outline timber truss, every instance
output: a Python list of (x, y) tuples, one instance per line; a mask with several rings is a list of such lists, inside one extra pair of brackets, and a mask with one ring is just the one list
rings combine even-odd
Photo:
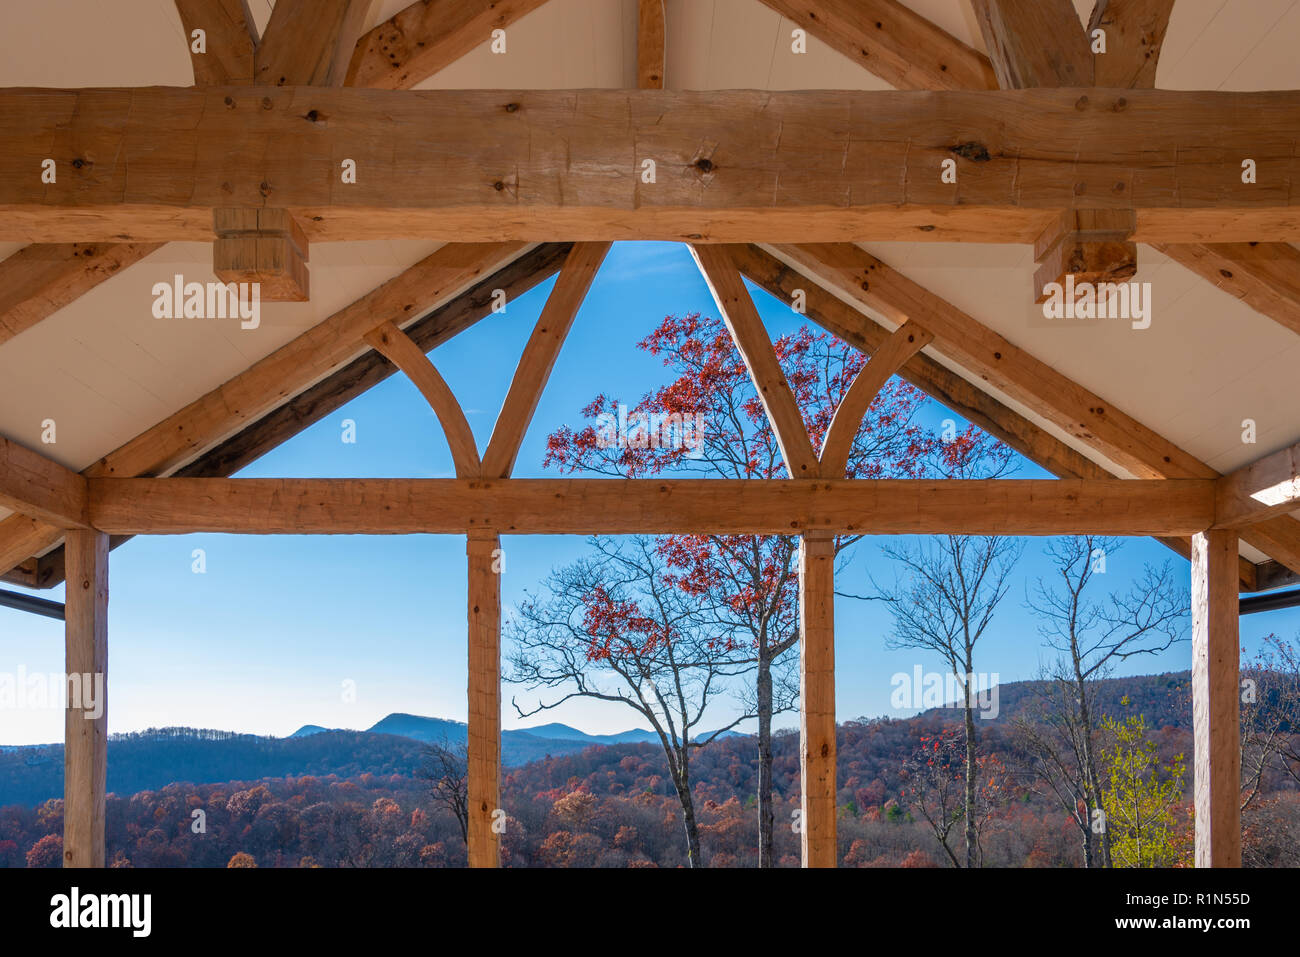
[[(1068, 276), (1109, 281), (1134, 275), (1136, 242), (1146, 242), (1299, 333), (1300, 93), (1184, 93), (1151, 88), (1173, 0), (1099, 0), (1089, 28), (1108, 31), (1109, 53), (1096, 56), (1069, 0), (973, 0), (991, 57), (967, 47), (895, 0), (762, 0), (899, 89), (884, 92), (692, 93), (665, 90), (663, 2), (639, 0), (638, 90), (418, 91), (410, 89), (544, 1), (423, 0), (367, 32), (365, 0), (277, 0), (264, 36), (256, 37), (239, 0), (175, 0), (187, 33), (205, 31), (193, 88), (0, 90), (0, 240), (30, 243), (0, 264), (0, 346), (171, 240), (211, 241), (220, 279), (258, 281), (277, 299), (307, 299), (312, 242), (416, 238), (449, 243), (78, 473), (0, 437), (0, 503), (16, 512), (0, 523), (0, 565), (7, 581), (43, 589), (66, 579), (68, 671), (104, 670), (108, 548), (134, 535), (190, 533), (448, 533), (468, 536), (470, 863), (495, 865), (500, 725), (500, 589), (491, 561), (502, 534), (751, 533), (800, 535), (803, 858), (810, 867), (836, 864), (833, 535), (850, 534), (1152, 535), (1193, 562), (1197, 863), (1238, 864), (1237, 593), (1277, 587), (1300, 573), (1300, 446), (1223, 475), (855, 244), (866, 241), (1021, 243), (1035, 247), (1038, 286)], [(611, 243), (631, 238), (688, 242), (762, 399), (790, 476), (770, 481), (512, 479), (520, 444), (571, 323)], [(435, 412), (455, 460), (455, 480), (270, 480), (228, 476), (398, 370), (411, 379)], [(848, 447), (874, 397), (897, 374), (1057, 476), (1051, 481), (848, 481)], [(514, 297), (559, 273), (481, 455), (461, 408), (427, 353), (490, 313), (495, 291)], [(820, 450), (814, 448), (744, 280), (788, 302), (802, 289), (808, 318), (871, 357), (849, 389)], [(102, 866), (106, 723), (68, 715), (65, 862)], [(1011, 401), (1097, 455), (1103, 467), (1006, 403)], [(1239, 540), (1270, 557), (1259, 565), (1239, 555)], [(1252, 184), (1241, 173), (1246, 159), (1270, 175)]]

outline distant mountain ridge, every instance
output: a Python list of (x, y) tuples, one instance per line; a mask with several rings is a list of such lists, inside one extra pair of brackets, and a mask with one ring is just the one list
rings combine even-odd
[[(585, 746), (593, 744), (659, 743), (656, 732), (642, 729), (633, 729), (613, 734), (591, 734), (561, 723), (550, 723), (537, 727), (502, 731), (503, 744), (514, 741), (527, 750), (536, 749), (539, 741), (580, 742)], [(365, 733), (400, 735), (429, 743), (455, 745), (464, 744), (467, 740), (467, 725), (460, 721), (393, 712), (366, 730)], [(288, 738), (300, 738), (333, 730), (319, 725), (307, 724), (292, 733)]]

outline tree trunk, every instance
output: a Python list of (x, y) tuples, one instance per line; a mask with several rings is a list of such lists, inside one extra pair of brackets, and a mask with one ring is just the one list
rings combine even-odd
[(688, 766), (685, 755), (679, 755), (679, 773), (674, 776), (674, 782), (683, 812), (683, 820), (688, 846), (688, 865), (692, 868), (702, 867), (698, 829), (690, 786)]
[(965, 824), (966, 868), (974, 868), (977, 864), (977, 842), (975, 818), (976, 766), (976, 751), (974, 710), (971, 704), (970, 684), (974, 679), (967, 670), (967, 692), (964, 712), (965, 724)]
[[(1086, 838), (1087, 842), (1085, 858), (1085, 867), (1097, 866), (1096, 856), (1093, 851), (1094, 835), (1091, 826), (1091, 816), (1093, 809), (1101, 807), (1101, 787), (1096, 765), (1091, 717), (1086, 695), (1086, 687), (1080, 675), (1078, 687), (1085, 779), (1086, 796), (1085, 801), (1089, 815), (1089, 825)], [(1105, 867), (1111, 866), (1109, 850), (1108, 828), (1104, 826), (1097, 842), (1100, 849), (1100, 866)], [(1109, 823), (1103, 818), (1104, 825)]]
[(774, 867), (774, 820), (772, 772), (773, 764), (771, 729), (773, 706), (773, 696), (771, 662), (767, 655), (761, 652), (759, 656), (757, 678), (758, 764), (757, 797), (759, 820), (758, 867), (765, 868)]

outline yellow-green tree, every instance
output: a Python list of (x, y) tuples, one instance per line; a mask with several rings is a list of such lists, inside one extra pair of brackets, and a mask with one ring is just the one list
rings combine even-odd
[(1161, 765), (1155, 743), (1148, 739), (1144, 716), (1136, 715), (1119, 722), (1109, 716), (1103, 720), (1103, 727), (1111, 744), (1102, 751), (1103, 773), (1107, 784), (1101, 796), (1114, 867), (1170, 867), (1182, 863), (1184, 838), (1177, 818), (1177, 807), (1181, 799), (1185, 769), (1184, 756), (1179, 754), (1170, 765)]

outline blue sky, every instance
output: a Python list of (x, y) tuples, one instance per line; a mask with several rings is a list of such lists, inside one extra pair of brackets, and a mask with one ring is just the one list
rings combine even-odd
[[(196, 535), (140, 537), (113, 551), (110, 567), (109, 720), (113, 733), (178, 724), (284, 736), (306, 723), (364, 729), (394, 710), (464, 720), (466, 715), (464, 539), (450, 536), (298, 537)], [(665, 380), (666, 370), (634, 345), (667, 314), (716, 313), (712, 299), (684, 245), (625, 242), (614, 246), (577, 317), (524, 442), (515, 475), (541, 478), (545, 436), (562, 424), (580, 425), (580, 409), (600, 391), (630, 401)], [(240, 473), (249, 477), (452, 477), (452, 462), (435, 417), (414, 387), (399, 374), (310, 428)], [(464, 408), (481, 449), (485, 447), (520, 353), (554, 281), (550, 280), (431, 353)], [(889, 617), (878, 605), (842, 598), (837, 601), (837, 709), (840, 720), (891, 713), (890, 676), (918, 665), (940, 671), (938, 659), (885, 648)], [(1046, 654), (1024, 601), (1028, 584), (1048, 572), (1040, 539), (1029, 539), (1007, 599), (979, 649), (978, 670), (1009, 680), (1033, 677)], [(62, 623), (0, 608), (0, 673), (62, 671)], [(507, 611), (551, 569), (584, 553), (581, 537), (507, 537), (503, 599)], [(505, 728), (559, 721), (599, 734), (638, 725), (631, 710), (615, 705), (579, 701), (521, 723), (508, 702), (523, 690), (505, 686)], [(62, 740), (62, 712), (54, 709), (0, 710), (0, 745)], [(1122, 590), (1145, 564), (1171, 560), (1179, 577), (1188, 575), (1187, 563), (1150, 539), (1132, 539), (1108, 563), (1105, 585)], [(866, 591), (868, 571), (882, 582), (894, 580), (890, 563), (880, 555), (880, 540), (862, 541), (836, 586), (850, 592)], [(1252, 652), (1270, 631), (1291, 637), (1300, 629), (1300, 609), (1243, 617), (1242, 645)], [(1190, 666), (1190, 645), (1185, 641), (1159, 656), (1131, 662), (1126, 673), (1183, 670)], [(770, 332), (778, 336), (804, 321), (784, 304), (751, 289)], [(951, 414), (931, 402), (922, 420), (934, 427)], [(356, 444), (341, 441), (345, 418), (356, 422)], [(206, 552), (206, 574), (192, 572), (194, 549)], [(1025, 461), (1017, 477), (1049, 477)], [(356, 701), (344, 701), (343, 682), (355, 681)], [(785, 714), (776, 724), (794, 727), (796, 718)], [(62, 601), (62, 588), (42, 594)]]

